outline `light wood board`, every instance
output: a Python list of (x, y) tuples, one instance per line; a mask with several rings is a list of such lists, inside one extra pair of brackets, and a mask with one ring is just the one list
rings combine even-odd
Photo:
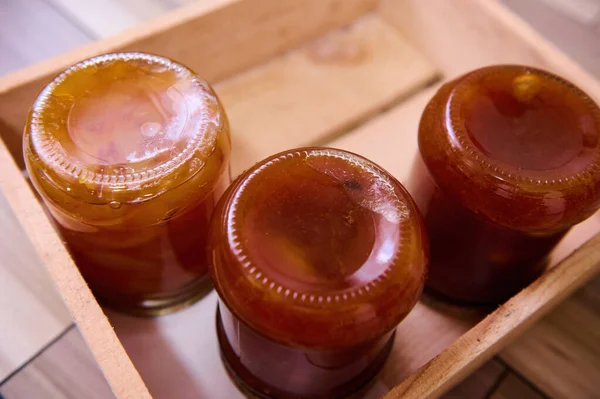
[(42, 353), (17, 374), (0, 386), (0, 395), (4, 395), (8, 399), (109, 399), (114, 397), (108, 384), (104, 378), (87, 346), (76, 328), (71, 328), (56, 342)]
[[(493, 391), (489, 397), (489, 399), (545, 399), (545, 396), (535, 389), (520, 377), (513, 373), (509, 373), (500, 383), (498, 387)], [(575, 398), (575, 396), (570, 396), (570, 398)]]
[(173, 8), (175, 6), (156, 0), (95, 0), (91, 1), (87, 0), (46, 0), (51, 2), (56, 8), (80, 23), (88, 32), (98, 38), (114, 35), (126, 29), (134, 27), (143, 22), (160, 15)]
[(0, 242), (0, 316), (3, 326), (0, 330), (0, 382), (6, 378), (31, 358), (43, 347), (57, 336), (72, 323), (71, 318), (49, 275), (43, 266), (42, 262), (12, 211), (3, 194), (0, 194), (0, 233), (3, 238)]
[[(572, 19), (546, 4), (541, 0), (503, 0), (512, 10), (518, 13), (534, 27), (563, 51), (575, 59), (592, 74), (600, 79), (600, 30), (597, 30), (593, 23), (596, 13), (600, 14), (600, 1), (588, 2), (584, 4), (579, 0), (550, 0), (556, 4), (567, 5), (566, 10), (577, 10), (579, 16), (587, 15), (588, 23), (584, 23), (579, 19)], [(582, 8), (576, 8), (578, 1)], [(576, 7), (569, 8), (569, 4)]]
[(513, 344), (501, 353), (503, 360), (551, 397), (556, 398), (597, 398), (600, 392), (600, 301), (600, 278), (598, 278), (564, 302), (551, 313), (537, 323)]
[[(574, 21), (584, 25), (593, 26), (597, 20), (597, 17), (600, 16), (600, 1), (596, 0), (537, 0), (544, 3), (545, 3), (553, 8), (560, 13), (573, 19)], [(524, 16), (525, 20), (526, 16)]]
[(368, 16), (356, 22), (347, 28), (334, 32), (272, 61), (218, 85), (216, 89), (226, 109), (231, 122), (232, 134), (232, 170), (235, 175), (253, 163), (272, 154), (289, 148), (318, 143), (324, 143), (329, 137), (341, 134), (353, 126), (417, 91), (436, 78), (436, 69), (399, 34), (375, 16)]

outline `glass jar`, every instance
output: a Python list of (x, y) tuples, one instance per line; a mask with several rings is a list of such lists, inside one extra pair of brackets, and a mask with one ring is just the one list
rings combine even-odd
[(427, 242), (419, 211), (406, 190), (384, 170), (360, 156), (336, 149), (308, 148), (287, 151), (273, 156), (259, 163), (243, 174), (232, 184), (217, 206), (211, 228), (212, 263), (210, 269), (220, 299), (217, 326), (222, 357), (232, 378), (246, 393), (263, 398), (338, 398), (355, 391), (372, 379), (384, 362), (391, 348), (394, 329), (416, 304), (424, 286), (427, 258)]
[(584, 220), (598, 209), (600, 198), (600, 109), (585, 93), (566, 80), (544, 71), (526, 66), (502, 65), (486, 67), (466, 74), (442, 86), (427, 106), (422, 117), (419, 130), (420, 155), (414, 173), (416, 188), (413, 194), (423, 213), (431, 243), (431, 262), (427, 286), (433, 292), (455, 301), (477, 304), (496, 304), (504, 301), (529, 284), (543, 272), (548, 254), (572, 226)]
[(191, 70), (166, 58), (140, 53), (119, 53), (100, 56), (74, 65), (58, 76), (42, 91), (30, 111), (24, 134), (24, 156), (31, 181), (44, 201), (82, 274), (100, 302), (125, 312), (142, 315), (153, 315), (171, 311), (197, 300), (210, 288), (206, 252), (208, 225), (214, 206), (230, 181), (228, 163), (230, 151), (229, 131), (226, 116), (213, 90)]

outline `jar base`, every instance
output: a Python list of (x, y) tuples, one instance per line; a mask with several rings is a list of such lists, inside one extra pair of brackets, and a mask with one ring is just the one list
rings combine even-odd
[[(261, 381), (252, 375), (238, 360), (225, 335), (222, 324), (219, 307), (217, 305), (216, 320), (216, 325), (220, 356), (229, 377), (239, 390), (249, 399), (285, 399), (298, 398), (298, 395), (269, 389), (262, 389), (252, 385), (265, 385)], [(305, 399), (347, 399), (360, 398), (366, 389), (372, 385), (376, 376), (382, 368), (389, 355), (395, 339), (395, 330), (388, 341), (374, 360), (362, 374), (348, 383), (347, 387), (341, 388), (345, 391), (335, 396), (325, 396), (303, 397)], [(246, 377), (245, 381), (242, 376)], [(248, 383), (247, 380), (253, 381)]]
[(120, 299), (103, 297), (92, 288), (92, 291), (101, 305), (121, 313), (138, 317), (156, 317), (176, 312), (188, 307), (197, 302), (209, 293), (213, 288), (212, 281), (209, 275), (205, 275), (199, 279), (187, 285), (182, 289), (176, 292)]

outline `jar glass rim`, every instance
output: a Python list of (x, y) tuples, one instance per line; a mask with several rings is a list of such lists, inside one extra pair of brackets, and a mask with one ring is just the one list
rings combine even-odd
[[(188, 68), (165, 57), (137, 52), (126, 52), (101, 55), (75, 64), (59, 75), (43, 89), (33, 105), (26, 128), (26, 140), (30, 139), (30, 145), (43, 164), (48, 166), (55, 180), (76, 182), (90, 186), (99, 186), (108, 191), (128, 191), (160, 181), (182, 169), (185, 164), (190, 167), (185, 172), (188, 177), (202, 169), (208, 157), (213, 152), (216, 145), (218, 133), (224, 123), (217, 98), (211, 87)], [(106, 165), (84, 164), (66, 150), (60, 141), (53, 133), (57, 129), (68, 130), (66, 120), (75, 100), (67, 95), (61, 95), (58, 100), (53, 95), (75, 74), (87, 73), (91, 74), (105, 66), (110, 66), (119, 61), (139, 63), (138, 68), (150, 67), (157, 68), (166, 73), (176, 82), (182, 82), (187, 90), (181, 99), (186, 102), (194, 101), (194, 115), (186, 119), (184, 128), (190, 132), (184, 146), (166, 158), (155, 161), (150, 157), (143, 162), (132, 161), (121, 164)], [(52, 107), (59, 103), (58, 112)], [(77, 90), (84, 91), (86, 87), (78, 87)]]

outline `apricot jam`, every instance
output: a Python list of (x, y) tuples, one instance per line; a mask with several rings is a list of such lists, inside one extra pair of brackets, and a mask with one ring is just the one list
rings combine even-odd
[[(419, 128), (419, 146), (422, 159), (418, 160), (415, 175), (418, 187), (413, 194), (423, 212), (431, 243), (431, 263), (427, 288), (452, 300), (471, 303), (496, 304), (504, 301), (526, 286), (543, 272), (548, 254), (571, 227), (587, 218), (598, 209), (600, 198), (600, 109), (584, 92), (562, 78), (531, 67), (506, 65), (486, 67), (469, 73), (441, 87), (424, 111)], [(429, 174), (422, 169), (423, 162)]]
[(139, 53), (119, 53), (100, 56), (77, 64), (55, 78), (41, 93), (31, 109), (24, 133), (24, 156), (31, 181), (43, 199), (82, 274), (95, 294), (102, 303), (126, 312), (143, 315), (159, 314), (176, 309), (201, 297), (210, 287), (206, 252), (208, 223), (217, 201), (229, 182), (228, 162), (230, 150), (228, 123), (224, 112), (213, 90), (189, 69), (165, 58)]
[(384, 362), (392, 345), (394, 328), (413, 308), (423, 290), (427, 259), (427, 242), (419, 211), (406, 190), (388, 173), (364, 158), (341, 150), (322, 148), (306, 148), (279, 153), (259, 163), (239, 177), (230, 187), (217, 206), (211, 229), (212, 263), (210, 269), (220, 299), (217, 326), (222, 358), (232, 378), (246, 393), (263, 398), (338, 398), (355, 391), (372, 379)]

